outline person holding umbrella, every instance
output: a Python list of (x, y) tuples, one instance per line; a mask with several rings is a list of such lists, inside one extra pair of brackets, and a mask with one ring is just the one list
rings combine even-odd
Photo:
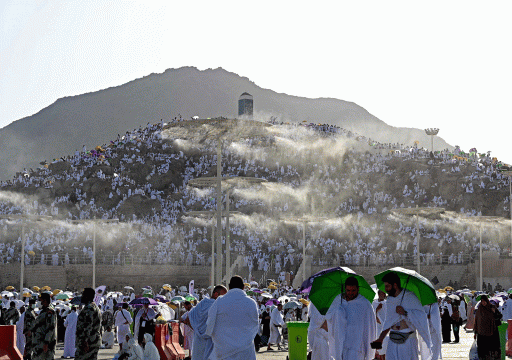
[(138, 311), (134, 322), (135, 322), (134, 336), (141, 346), (143, 344), (144, 334), (147, 333), (154, 335), (154, 319), (158, 318), (158, 313), (154, 309), (149, 307), (149, 306), (153, 299), (147, 298), (143, 298), (140, 300), (143, 305), (142, 309)]
[(353, 276), (349, 276), (345, 282), (345, 300), (340, 305), (345, 308), (347, 320), (347, 325), (343, 350), (343, 354), (342, 359), (366, 360), (370, 360), (374, 358), (375, 352), (370, 346), (371, 341), (376, 338), (376, 329), (377, 325), (375, 312), (370, 302), (359, 293), (359, 285), (358, 280)]
[(487, 295), (482, 295), (480, 302), (475, 314), (474, 338), (476, 339), (479, 359), (501, 359), (501, 348), (498, 327), (501, 321), (502, 315), (490, 301)]
[[(419, 299), (414, 293), (402, 287), (400, 278), (397, 273), (393, 271), (389, 271), (381, 277), (375, 276), (378, 285), (383, 283), (388, 296), (385, 321), (383, 326), (383, 330), (377, 340), (372, 343), (372, 347), (378, 349), (382, 347), (382, 342), (389, 332), (389, 341), (386, 353), (386, 360), (398, 360), (402, 359), (413, 360), (419, 360), (417, 332), (425, 343), (425, 354), (422, 354), (422, 359), (427, 359), (431, 358), (431, 340), (427, 316)], [(406, 284), (408, 284), (411, 276), (406, 273)]]

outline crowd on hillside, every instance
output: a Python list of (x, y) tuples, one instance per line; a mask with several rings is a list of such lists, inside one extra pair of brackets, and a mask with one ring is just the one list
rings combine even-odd
[[(244, 212), (251, 210), (267, 214), (275, 221), (283, 214), (297, 214), (297, 209), (314, 213), (331, 212), (341, 218), (352, 216), (350, 226), (341, 230), (314, 225), (308, 231), (307, 251), (317, 264), (363, 265), (368, 264), (401, 264), (415, 257), (416, 227), (404, 221), (392, 221), (387, 218), (392, 209), (417, 206), (444, 207), (469, 215), (482, 215), (482, 209), (457, 207), (457, 199), (442, 197), (436, 189), (440, 184), (427, 185), (434, 167), (438, 172), (463, 173), (462, 181), (457, 184), (466, 194), (482, 189), (499, 191), (508, 188), (509, 179), (498, 171), (501, 164), (488, 154), (464, 154), (460, 149), (431, 152), (413, 145), (379, 143), (337, 126), (312, 124), (294, 125), (278, 124), (273, 120), (275, 130), (267, 136), (250, 139), (225, 147), (222, 151), (224, 176), (256, 176), (283, 187), (276, 191), (290, 194), (289, 198), (282, 196), (255, 196), (265, 189), (235, 191), (230, 199), (232, 209)], [(172, 126), (180, 119), (174, 119), (169, 123), (150, 124), (127, 132), (108, 144), (89, 150), (85, 148), (70, 156), (44, 163), (39, 169), (20, 172), (12, 180), (0, 183), (0, 214), (32, 213), (68, 219), (119, 218), (120, 224), (102, 225), (101, 244), (97, 262), (124, 263), (134, 252), (138, 261), (158, 263), (180, 263), (207, 265), (212, 261), (210, 253), (211, 230), (210, 221), (196, 222), (182, 216), (191, 210), (216, 210), (215, 191), (193, 189), (187, 185), (190, 179), (213, 175), (216, 163), (216, 142), (207, 140), (200, 143), (187, 139), (174, 139)], [(269, 230), (261, 220), (257, 224), (235, 219), (231, 225), (232, 252), (243, 255), (244, 265), (250, 269), (279, 272), (285, 269), (296, 271), (302, 258), (301, 243), (302, 224), (287, 230)], [(43, 229), (37, 226), (26, 226), (25, 263), (62, 264), (92, 257), (92, 224), (78, 226), (64, 222), (57, 222)], [(423, 240), (421, 259), (425, 263), (463, 263), (478, 250), (477, 230), (470, 228), (458, 233), (443, 224), (422, 223), (419, 228)], [(19, 262), (21, 246), (21, 224), (16, 225), (18, 232), (13, 235), (11, 220), (0, 220), (0, 231), (4, 240), (0, 245), (0, 263)], [(5, 192), (28, 187), (53, 189), (58, 184), (70, 184), (75, 192), (57, 197), (49, 207), (34, 198), (8, 197)], [(135, 194), (160, 203), (161, 211), (151, 211), (145, 217), (127, 216), (119, 212), (120, 207)], [(99, 179), (107, 183), (107, 197), (101, 198), (91, 190), (85, 191), (84, 186), (90, 179)], [(165, 191), (153, 188), (151, 178), (162, 175), (175, 178)], [(151, 166), (151, 170), (144, 181), (136, 181), (131, 169), (136, 164)], [(401, 163), (420, 163), (429, 166), (413, 167), (404, 175), (398, 173), (393, 161)], [(508, 191), (497, 204), (502, 213), (509, 213)], [(499, 244), (486, 238), (483, 249), (503, 252)], [(344, 144), (342, 152), (334, 161), (327, 154), (340, 143)], [(304, 188), (308, 188), (312, 208), (304, 210)], [(75, 203), (79, 211), (66, 213), (64, 204)], [(394, 181), (401, 187), (392, 193), (385, 185)], [(51, 171), (53, 165), (65, 164), (63, 172)], [(178, 162), (182, 171), (177, 175), (172, 173)]]

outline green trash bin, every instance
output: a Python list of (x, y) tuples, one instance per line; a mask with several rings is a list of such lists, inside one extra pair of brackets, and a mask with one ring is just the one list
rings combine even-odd
[(309, 323), (307, 322), (290, 321), (286, 323), (288, 330), (288, 342), (289, 360), (306, 360), (307, 356), (307, 334)]
[(504, 360), (506, 359), (506, 350), (507, 336), (507, 332), (508, 324), (506, 321), (502, 321), (501, 325), (498, 326), (499, 335), (501, 348), (501, 359)]

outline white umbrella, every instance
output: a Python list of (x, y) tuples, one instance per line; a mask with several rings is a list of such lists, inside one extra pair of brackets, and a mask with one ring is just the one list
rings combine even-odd
[(13, 300), (16, 304), (16, 308), (18, 309), (25, 305), (24, 301), (20, 300)]
[(290, 301), (284, 305), (283, 309), (294, 309), (302, 306), (302, 304), (298, 302), (294, 301)]
[(134, 291), (134, 288), (129, 286), (125, 286), (124, 289)]
[(278, 298), (278, 300), (279, 302), (284, 304), (286, 300), (287, 301), (290, 301), (290, 298), (286, 296), (282, 296)]
[(262, 296), (262, 297), (271, 299), (273, 296), (271, 294), (265, 293), (261, 293), (260, 296)]
[(252, 281), (251, 280), (250, 285), (258, 287), (259, 285), (256, 281)]
[(3, 298), (5, 296), (9, 297), (13, 297), (15, 295), (11, 292), (7, 291), (2, 291), (0, 294)]

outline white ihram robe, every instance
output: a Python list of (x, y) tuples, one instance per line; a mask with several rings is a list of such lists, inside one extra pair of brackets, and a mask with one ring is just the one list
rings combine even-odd
[(191, 310), (188, 317), (191, 325), (194, 330), (194, 336), (192, 354), (192, 358), (195, 360), (207, 360), (210, 356), (213, 350), (213, 343), (211, 337), (205, 334), (206, 330), (206, 325), (208, 316), (208, 312), (211, 306), (216, 300), (209, 298), (205, 298), (193, 308)]
[(358, 360), (374, 360), (375, 350), (370, 348), (370, 343), (377, 338), (376, 329), (376, 316), (371, 303), (366, 298), (359, 294), (356, 298), (350, 301), (343, 301), (341, 306), (345, 308), (347, 320), (345, 341), (343, 351), (343, 359)]
[[(189, 325), (185, 324), (181, 324), (181, 327), (182, 333), (184, 337), (184, 341), (183, 348), (190, 351), (190, 354), (192, 354), (193, 349), (194, 331)], [(181, 320), (181, 321), (185, 321), (189, 316), (189, 312), (187, 312), (182, 315)]]
[(20, 317), (17, 323), (16, 324), (16, 346), (21, 353), (22, 354), (24, 354), (25, 342), (26, 341), (25, 336), (23, 333), (24, 329), (24, 323), (25, 311)]
[(259, 320), (257, 304), (254, 300), (248, 297), (242, 289), (230, 289), (224, 296), (217, 299), (210, 308), (208, 314), (206, 333), (212, 338), (214, 346), (214, 352), (217, 359), (244, 360), (256, 360), (254, 341), (259, 329)]
[(336, 360), (341, 360), (345, 342), (347, 323), (347, 317), (345, 308), (342, 304), (342, 298), (340, 293), (332, 302), (325, 316), (328, 324), (328, 330), (329, 352), (331, 359)]
[(64, 343), (64, 350), (63, 357), (74, 357), (75, 355), (76, 328), (78, 315), (76, 311), (71, 311), (67, 316), (64, 322), (64, 326), (66, 327)]
[[(442, 359), (442, 355), (441, 351), (442, 343), (441, 320), (439, 307), (437, 303), (432, 304), (423, 306), (426, 314), (427, 314), (432, 346), (431, 345), (432, 356), (432, 360), (437, 360)], [(421, 340), (420, 345), (421, 353), (423, 354), (427, 351), (425, 342)], [(431, 318), (428, 318), (429, 314)]]
[[(376, 312), (376, 317), (381, 322), (376, 324), (377, 328), (377, 332), (376, 333), (377, 337), (379, 336), (383, 329), (383, 325), (385, 321), (386, 311), (387, 305), (386, 300), (381, 301), (375, 300), (373, 303), (373, 307)], [(387, 346), (389, 339), (390, 338), (386, 336), (382, 344), (382, 348), (378, 350), (379, 355), (385, 355), (386, 353)], [(383, 304), (382, 305), (381, 309), (377, 312), (376, 310), (379, 304)]]
[(504, 322), (505, 321), (509, 319), (512, 319), (512, 298), (511, 300), (510, 298), (506, 300), (504, 304), (504, 309), (502, 313), (503, 317)]
[[(131, 332), (130, 331), (130, 325), (133, 321), (132, 317), (128, 310), (124, 309), (121, 309), (116, 312), (115, 323), (116, 328), (117, 326), (117, 339), (119, 344), (122, 344), (126, 339), (126, 335)], [(126, 325), (125, 322), (129, 322)]]
[(328, 333), (325, 329), (321, 328), (325, 321), (326, 321), (326, 317), (320, 314), (320, 313), (316, 308), (313, 303), (309, 303), (309, 309), (310, 321), (308, 329), (308, 339), (312, 353), (311, 360), (329, 360), (329, 348)]
[[(386, 319), (383, 328), (385, 330), (404, 320), (409, 328), (398, 331), (403, 333), (414, 332), (405, 343), (399, 344), (389, 341), (386, 353), (386, 360), (398, 360), (402, 359), (413, 360), (418, 360), (418, 340), (415, 333), (420, 335), (425, 344), (421, 359), (424, 360), (432, 360), (431, 346), (432, 346), (427, 316), (419, 300), (415, 294), (405, 289), (403, 289), (396, 297), (390, 296), (387, 299)], [(399, 315), (396, 311), (396, 307), (401, 305), (407, 313), (407, 316)]]
[[(270, 337), (268, 343), (271, 344), (277, 344), (281, 333), (280, 329), (282, 329), (282, 327), (285, 323), (282, 314), (278, 309), (277, 307), (272, 310), (270, 318)], [(281, 328), (280, 328), (275, 325), (281, 325)]]

